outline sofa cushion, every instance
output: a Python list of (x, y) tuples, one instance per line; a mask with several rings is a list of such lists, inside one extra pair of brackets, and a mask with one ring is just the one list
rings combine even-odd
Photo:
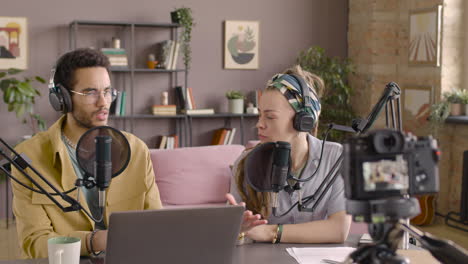
[(180, 148), (167, 150), (157, 149), (151, 149), (150, 152), (155, 174), (157, 184), (160, 192), (161, 200), (164, 205), (184, 205), (195, 204), (218, 203), (225, 202), (225, 194), (229, 191), (230, 185), (231, 171), (230, 167), (240, 155), (245, 148), (241, 145), (218, 145), (211, 146)]

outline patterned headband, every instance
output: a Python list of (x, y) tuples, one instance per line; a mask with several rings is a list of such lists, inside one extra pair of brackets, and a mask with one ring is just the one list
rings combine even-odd
[(307, 85), (307, 87), (309, 90), (309, 96), (304, 95), (304, 100), (310, 103), (310, 107), (306, 107), (303, 103), (303, 98), (301, 86), (298, 82), (295, 77), (287, 74), (276, 74), (268, 83), (267, 87), (275, 87), (285, 96), (289, 103), (296, 112), (304, 111), (313, 115), (316, 121), (320, 115), (321, 107), (319, 99), (317, 93), (312, 88)]

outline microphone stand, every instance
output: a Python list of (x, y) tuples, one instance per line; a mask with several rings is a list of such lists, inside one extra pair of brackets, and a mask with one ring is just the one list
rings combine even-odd
[[(0, 168), (6, 175), (16, 182), (22, 185), (31, 190), (45, 195), (64, 212), (68, 212), (77, 211), (83, 208), (79, 202), (66, 194), (61, 192), (44, 177), (21, 156), (2, 139), (0, 137), (0, 142), (10, 151), (16, 156), (13, 159), (8, 156), (0, 146), (0, 155), (4, 158), (10, 163), (28, 179), (36, 187), (41, 191), (35, 190), (21, 182), (17, 179), (7, 170), (1, 165)], [(59, 202), (32, 177), (24, 170), (28, 167), (49, 187), (55, 192), (54, 195), (58, 195), (66, 202), (71, 205), (67, 207), (62, 206)]]

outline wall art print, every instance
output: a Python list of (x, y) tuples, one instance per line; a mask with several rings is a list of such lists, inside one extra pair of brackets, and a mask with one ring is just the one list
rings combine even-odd
[(428, 118), (430, 114), (430, 108), (433, 103), (434, 99), (434, 88), (431, 86), (418, 86), (410, 85), (403, 88), (403, 112), (402, 110), (403, 117), (404, 131), (411, 132), (416, 135), (419, 135), (420, 129), (425, 127), (428, 123)]
[(224, 57), (224, 69), (258, 69), (259, 65), (259, 21), (225, 21)]
[(19, 69), (27, 69), (27, 17), (0, 17), (0, 69), (16, 68)]
[(438, 4), (435, 8), (416, 10), (410, 12), (409, 21), (409, 65), (419, 65), (440, 66), (441, 32), (441, 18), (442, 6)]

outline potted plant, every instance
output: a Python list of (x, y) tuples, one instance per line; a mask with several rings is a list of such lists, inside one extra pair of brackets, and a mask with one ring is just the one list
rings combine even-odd
[(450, 104), (450, 115), (456, 116), (461, 115), (463, 114), (465, 106), (464, 105), (468, 96), (468, 95), (467, 91), (460, 89), (455, 89), (450, 92), (445, 92), (443, 95), (444, 100)]
[(242, 114), (244, 111), (244, 96), (242, 92), (240, 91), (231, 90), (226, 93), (226, 96), (228, 100), (228, 112), (236, 114)]
[(464, 107), (465, 112), (464, 110), (465, 115), (468, 115), (468, 90), (463, 89), (461, 95), (461, 101), (464, 106)]
[(22, 81), (12, 76), (22, 72), (22, 70), (11, 68), (7, 70), (0, 72), (0, 88), (3, 93), (3, 101), (8, 107), (8, 112), (15, 112), (17, 118), (28, 124), (33, 132), (35, 133), (41, 130), (45, 130), (46, 126), (44, 119), (39, 115), (34, 113), (33, 107), (35, 102), (36, 97), (41, 95), (38, 89), (34, 88), (32, 85), (33, 82), (45, 83), (44, 79), (38, 76), (32, 78), (28, 77), (24, 77)]
[[(333, 58), (327, 56), (324, 49), (318, 46), (314, 46), (300, 53), (296, 61), (303, 69), (319, 76), (323, 79), (325, 86), (324, 92), (321, 98), (321, 112), (319, 126), (319, 136), (328, 128), (328, 124), (333, 123), (351, 126), (352, 120), (356, 117), (351, 107), (350, 100), (353, 90), (348, 84), (348, 74), (353, 73), (353, 67), (349, 59)], [(341, 142), (346, 135), (345, 132), (337, 131), (331, 131), (328, 140)]]
[(195, 25), (192, 15), (192, 10), (186, 7), (178, 8), (171, 12), (171, 19), (173, 23), (180, 24), (183, 28), (179, 35), (179, 39), (181, 47), (183, 54), (183, 58), (184, 64), (187, 70), (190, 68), (191, 56), (191, 49), (190, 45), (192, 29)]

